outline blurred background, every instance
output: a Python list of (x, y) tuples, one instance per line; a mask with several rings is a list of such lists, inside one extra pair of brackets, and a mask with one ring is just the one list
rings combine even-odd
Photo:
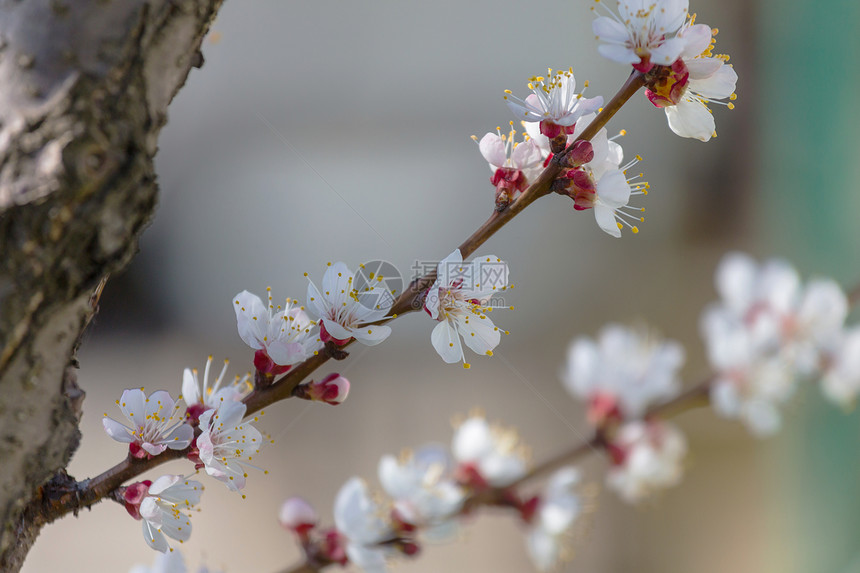
[[(328, 261), (389, 260), (406, 274), (415, 261), (440, 260), (483, 222), (493, 207), (489, 171), (470, 135), (480, 136), (511, 119), (500, 95), (507, 88), (524, 97), (527, 77), (572, 65), (579, 81), (590, 80), (589, 96), (611, 97), (629, 70), (599, 57), (591, 28), (590, 0), (536, 0), (525, 5), (487, 0), (245, 1), (227, 1), (204, 46), (205, 67), (194, 71), (172, 106), (157, 158), (162, 204), (130, 269), (108, 281), (101, 308), (82, 350), (79, 382), (85, 391), (83, 442), (69, 469), (78, 479), (95, 475), (121, 459), (126, 451), (101, 430), (102, 415), (120, 416), (112, 402), (128, 387), (179, 391), (183, 367), (203, 368), (207, 355), (231, 359), (230, 376), (250, 368), (251, 353), (237, 334), (230, 297), (244, 289), (261, 294), (270, 285), (276, 298), (306, 296), (305, 271), (319, 280)], [(538, 201), (478, 251), (505, 258), (512, 270), (514, 311), (500, 312), (493, 319), (509, 331), (492, 359), (473, 358), (471, 371), (441, 362), (428, 341), (434, 324), (418, 313), (396, 321), (394, 336), (377, 348), (352, 347), (352, 357), (319, 372), (341, 371), (353, 384), (349, 400), (337, 408), (291, 400), (268, 409), (260, 425), (277, 439), (257, 460), (269, 473), (251, 472), (244, 500), (209, 478), (191, 541), (181, 546), (187, 561), (231, 573), (280, 571), (301, 558), (291, 536), (277, 525), (278, 507), (287, 496), (303, 495), (329, 523), (337, 489), (354, 474), (375, 485), (379, 457), (430, 442), (450, 442), (453, 418), (479, 405), (490, 419), (517, 427), (538, 461), (564, 450), (587, 434), (581, 405), (565, 394), (558, 377), (571, 338), (595, 334), (606, 321), (643, 324), (686, 345), (685, 380), (691, 385), (707, 374), (697, 327), (699, 311), (715, 297), (711, 274), (728, 249), (788, 258), (806, 275), (832, 275), (848, 288), (860, 282), (857, 111), (860, 5), (853, 0), (829, 1), (825, 9), (813, 0), (699, 0), (690, 8), (719, 31), (717, 53), (729, 53), (740, 77), (735, 111), (715, 106), (718, 137), (707, 144), (672, 135), (663, 114), (640, 95), (621, 111), (609, 131), (628, 130), (622, 142), (629, 158), (638, 152), (651, 189), (641, 233), (616, 240), (599, 230), (590, 212), (575, 213), (569, 200), (553, 196)], [(785, 412), (785, 428), (777, 437), (757, 442), (737, 423), (717, 419), (707, 408), (686, 413), (676, 420), (691, 442), (684, 482), (642, 507), (628, 507), (606, 492), (570, 544), (575, 556), (562, 570), (649, 573), (751, 571), (844, 573), (860, 571), (860, 418), (826, 405), (814, 387), (800, 393)], [(154, 554), (141, 539), (140, 525), (112, 502), (45, 528), (23, 571), (127, 571), (134, 563), (152, 563)], [(531, 570), (519, 524), (509, 515), (486, 512), (469, 521), (459, 541), (426, 548), (420, 559), (399, 565), (404, 572)], [(606, 461), (594, 457), (583, 464), (589, 481), (600, 486)], [(189, 466), (175, 462), (156, 473), (184, 473)]]

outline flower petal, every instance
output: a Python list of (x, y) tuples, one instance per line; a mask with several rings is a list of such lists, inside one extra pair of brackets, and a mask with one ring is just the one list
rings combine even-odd
[(434, 348), (446, 363), (455, 363), (464, 359), (463, 352), (459, 337), (456, 328), (447, 320), (443, 320), (434, 328), (431, 334), (431, 342)]

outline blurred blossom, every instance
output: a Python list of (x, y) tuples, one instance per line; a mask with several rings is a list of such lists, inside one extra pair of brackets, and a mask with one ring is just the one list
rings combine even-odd
[(563, 384), (572, 395), (589, 403), (588, 418), (594, 424), (599, 425), (611, 418), (626, 420), (641, 418), (649, 407), (668, 401), (678, 395), (681, 387), (679, 371), (685, 360), (684, 350), (679, 343), (672, 341), (663, 341), (645, 331), (610, 323), (602, 329), (597, 341), (584, 337), (577, 338), (569, 347), (567, 364), (562, 373)]
[(531, 518), (531, 524), (526, 538), (529, 554), (536, 568), (540, 571), (547, 571), (557, 566), (559, 562), (568, 557), (565, 550), (566, 537), (576, 520), (582, 512), (582, 502), (575, 489), (579, 485), (581, 478), (578, 470), (573, 467), (565, 467), (552, 474), (538, 500), (538, 504), (534, 514)]
[(682, 462), (687, 450), (687, 445), (684, 436), (673, 424), (659, 420), (628, 422), (621, 426), (609, 446), (613, 463), (607, 474), (607, 486), (618, 493), (621, 498), (630, 503), (639, 502), (659, 490), (673, 486), (680, 482), (683, 471)]

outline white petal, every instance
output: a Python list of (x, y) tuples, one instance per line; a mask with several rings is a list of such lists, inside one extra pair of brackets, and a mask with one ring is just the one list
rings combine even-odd
[(155, 480), (150, 486), (148, 490), (149, 495), (156, 496), (160, 494), (168, 488), (174, 485), (182, 479), (182, 476), (176, 475), (164, 475)]
[(757, 274), (758, 266), (752, 258), (745, 254), (737, 252), (732, 252), (723, 257), (717, 268), (715, 279), (717, 290), (721, 297), (736, 314), (744, 314), (752, 302)]
[(492, 434), (489, 425), (485, 419), (480, 417), (473, 417), (468, 419), (459, 426), (455, 433), (452, 444), (452, 454), (458, 462), (472, 462), (487, 455), (493, 448)]
[(596, 183), (596, 192), (598, 197), (598, 201), (613, 209), (616, 209), (627, 204), (629, 200), (631, 191), (629, 185), (623, 172), (619, 170), (612, 170), (603, 175)]
[[(598, 40), (614, 44), (625, 44), (629, 38), (629, 34), (628, 30), (624, 25), (612, 18), (608, 17), (598, 17), (592, 23), (592, 30)], [(639, 62), (638, 56), (635, 61), (630, 63)]]
[(436, 351), (443, 359), (447, 363), (455, 363), (464, 359), (460, 340), (457, 331), (448, 320), (443, 320), (434, 328), (431, 334), (431, 342)]
[(234, 309), (236, 314), (238, 331), (241, 339), (254, 350), (263, 348), (262, 340), (266, 336), (265, 332), (268, 325), (268, 310), (259, 297), (245, 290), (237, 294), (234, 298)]
[(187, 424), (181, 424), (163, 438), (163, 442), (169, 449), (180, 450), (186, 448), (191, 442), (193, 438), (194, 432), (191, 426)]
[(104, 429), (110, 437), (117, 441), (124, 443), (131, 443), (136, 441), (136, 437), (131, 435), (129, 428), (110, 418), (104, 417), (102, 420)]
[(704, 142), (709, 141), (715, 130), (715, 122), (712, 114), (700, 100), (684, 96), (677, 105), (664, 108), (670, 129), (680, 137), (694, 138)]
[(464, 285), (464, 288), (475, 286), (475, 292), (486, 293), (492, 293), (501, 289), (507, 285), (509, 270), (507, 264), (498, 257), (492, 254), (488, 255), (475, 256), (471, 263), (472, 269), (470, 274), (473, 279), (474, 285)]
[(174, 401), (167, 391), (155, 391), (146, 399), (145, 406), (145, 414), (147, 419), (151, 419), (155, 413), (160, 418), (167, 418), (172, 417), (174, 404)]
[(538, 113), (534, 110), (528, 108), (521, 104), (510, 99), (506, 99), (506, 103), (513, 114), (521, 120), (528, 122), (537, 122), (544, 119), (543, 114)]
[(307, 295), (307, 301), (308, 307), (312, 309), (319, 317), (324, 317), (327, 313), (327, 308), (326, 300), (312, 281), (309, 281)]
[(303, 361), (307, 358), (304, 346), (300, 343), (296, 342), (288, 342), (284, 340), (275, 340), (270, 342), (267, 348), (267, 353), (274, 363), (281, 366), (290, 366)]
[(326, 331), (332, 336), (340, 340), (347, 340), (353, 337), (353, 330), (346, 328), (341, 324), (329, 319), (322, 319)]
[(696, 58), (686, 62), (687, 67), (690, 75), (690, 89), (701, 94), (700, 87), (707, 85), (705, 82), (726, 64), (723, 60), (716, 58)]
[(621, 237), (621, 231), (616, 220), (614, 210), (602, 204), (599, 203), (595, 205), (593, 209), (596, 221), (600, 228), (612, 236), (617, 238)]
[(370, 325), (360, 327), (353, 330), (353, 335), (355, 339), (368, 346), (373, 346), (379, 344), (389, 337), (391, 333), (391, 328), (385, 325)]
[(600, 44), (598, 47), (598, 52), (603, 56), (618, 63), (627, 64), (635, 64), (640, 62), (641, 58), (635, 54), (633, 50), (623, 45), (611, 44)]
[(182, 396), (187, 404), (197, 404), (198, 402), (202, 402), (200, 392), (199, 385), (194, 376), (191, 369), (185, 368), (183, 373), (182, 392)]
[(464, 265), (458, 264), (463, 262), (462, 256), (460, 250), (457, 249), (449, 255), (438, 264), (437, 271), (437, 281), (442, 287), (449, 286), (453, 278), (457, 276)]
[(122, 412), (132, 423), (135, 427), (140, 427), (146, 425), (145, 411), (146, 413), (146, 395), (139, 389), (132, 389), (124, 391), (121, 397), (119, 405)]
[[(696, 24), (684, 30), (682, 35), (678, 34), (684, 40), (684, 47), (680, 56), (686, 60), (695, 58), (704, 52), (710, 44), (712, 36), (712, 32), (710, 27), (704, 24)], [(689, 62), (684, 62), (687, 63), (689, 69)]]
[(155, 527), (145, 520), (142, 520), (142, 527), (143, 535), (147, 544), (152, 548), (165, 554), (169, 549), (165, 536)]
[(540, 527), (536, 527), (531, 529), (526, 538), (527, 547), (533, 563), (538, 571), (549, 571), (558, 563), (560, 550), (559, 541), (555, 536), (551, 535)]
[(651, 62), (658, 65), (668, 66), (674, 63), (680, 56), (686, 45), (684, 39), (675, 37), (665, 40), (661, 45), (651, 50)]
[(709, 77), (702, 79), (690, 80), (689, 90), (699, 94), (710, 99), (722, 99), (730, 97), (735, 90), (738, 77), (732, 66), (725, 63)]
[(498, 168), (504, 166), (507, 159), (505, 145), (498, 134), (492, 133), (488, 133), (479, 141), (479, 149), (485, 160), (493, 166)]
[(514, 168), (522, 170), (528, 169), (542, 162), (543, 158), (540, 150), (534, 141), (529, 140), (518, 143), (513, 150), (511, 156), (511, 162)]
[(567, 368), (562, 377), (565, 386), (570, 393), (579, 398), (587, 398), (589, 393), (593, 390), (596, 383), (596, 378), (598, 374), (599, 358), (597, 347), (593, 341), (584, 337), (575, 340), (568, 349), (567, 360)]
[(499, 344), (501, 335), (498, 328), (496, 328), (491, 320), (485, 315), (470, 315), (467, 323), (465, 319), (458, 320), (458, 332), (463, 335), (463, 340), (469, 348), (478, 354), (484, 355), (491, 351)]

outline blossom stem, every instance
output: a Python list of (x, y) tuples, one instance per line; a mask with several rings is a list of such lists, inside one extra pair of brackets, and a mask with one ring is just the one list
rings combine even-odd
[[(592, 453), (597, 453), (608, 444), (607, 438), (601, 430), (597, 430), (590, 440), (580, 442), (572, 448), (555, 456), (536, 466), (522, 477), (506, 487), (480, 492), (471, 496), (464, 501), (460, 514), (470, 512), (479, 506), (512, 507), (504, 501), (508, 498), (507, 493), (533, 479), (544, 476)], [(645, 414), (645, 418), (657, 416), (668, 418), (676, 416), (685, 411), (707, 404), (711, 382), (710, 378), (699, 383), (670, 401), (650, 408)], [(285, 570), (280, 573), (316, 573), (327, 565), (314, 566), (306, 562)]]
[[(168, 450), (155, 457), (141, 460), (128, 458), (94, 478), (62, 486), (52, 486), (53, 481), (46, 485), (42, 495), (30, 503), (30, 518), (42, 523), (49, 523), (64, 515), (95, 504), (130, 479), (167, 461), (185, 456), (190, 449), (180, 450)], [(486, 222), (459, 246), (464, 259), (472, 254), (509, 221), (537, 199), (550, 193), (550, 186), (562, 168), (562, 157), (573, 148), (572, 143), (565, 152), (558, 154), (535, 181), (513, 202), (503, 211), (494, 211)], [(268, 386), (256, 389), (243, 400), (247, 407), (246, 415), (250, 415), (278, 401), (290, 398), (295, 387), (330, 358), (327, 352), (320, 353), (292, 367), (288, 372)], [(590, 140), (645, 83), (643, 74), (634, 71), (619, 90), (576, 140)], [(400, 315), (420, 309), (423, 292), (432, 285), (437, 275), (434, 271), (413, 282), (394, 303), (391, 310), (392, 316), (379, 323), (384, 324)], [(340, 348), (346, 348), (352, 340)]]
[[(607, 444), (606, 436), (599, 429), (590, 440), (581, 442), (572, 448), (534, 467), (520, 479), (513, 483), (510, 487), (516, 487), (529, 480), (549, 473), (592, 452), (596, 452)], [(645, 413), (645, 418), (659, 416), (665, 418), (669, 418), (696, 407), (707, 405), (711, 381), (709, 378), (669, 401), (651, 408)]]

